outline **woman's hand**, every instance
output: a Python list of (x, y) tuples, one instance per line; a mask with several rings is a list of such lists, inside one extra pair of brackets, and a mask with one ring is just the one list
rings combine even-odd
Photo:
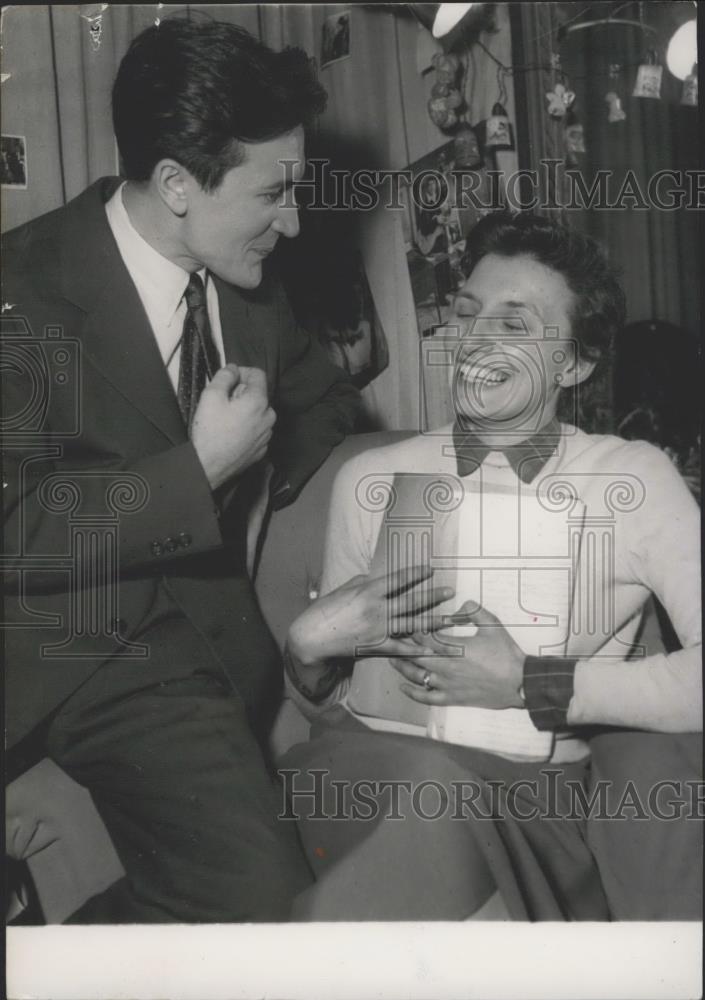
[[(477, 625), (477, 634), (468, 638), (445, 636), (445, 645), (440, 642), (443, 631), (430, 642), (435, 648), (432, 656), (415, 654), (403, 659), (392, 660), (392, 665), (409, 683), (401, 684), (401, 690), (412, 699), (425, 705), (467, 705), (495, 709), (524, 706), (519, 691), (523, 677), (524, 653), (495, 616), (483, 608), (466, 603), (450, 620), (457, 625)], [(459, 655), (448, 655), (448, 643), (461, 648)], [(428, 673), (427, 685), (423, 681)]]
[(455, 595), (453, 588), (433, 586), (431, 580), (434, 571), (427, 567), (416, 566), (378, 577), (358, 576), (330, 593), (317, 599), (292, 625), (287, 642), (291, 654), (303, 666), (335, 659), (369, 656), (415, 656), (434, 650), (429, 634), (443, 624), (444, 616), (432, 610)]

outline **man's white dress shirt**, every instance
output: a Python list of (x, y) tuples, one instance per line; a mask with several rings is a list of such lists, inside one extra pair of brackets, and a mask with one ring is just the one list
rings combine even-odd
[[(106, 204), (107, 218), (121, 256), (137, 290), (151, 327), (174, 390), (178, 389), (181, 341), (187, 308), (184, 296), (191, 274), (156, 251), (133, 227), (123, 201), (124, 182)], [(205, 284), (208, 314), (213, 338), (222, 366), (224, 353), (217, 292), (211, 277), (203, 269), (198, 272)]]

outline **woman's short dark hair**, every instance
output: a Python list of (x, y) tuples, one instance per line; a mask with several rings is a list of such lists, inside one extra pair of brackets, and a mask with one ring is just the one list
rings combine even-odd
[(527, 211), (515, 213), (502, 210), (483, 217), (470, 233), (466, 242), (464, 262), (468, 276), (482, 258), (489, 254), (511, 257), (527, 255), (562, 275), (576, 299), (571, 318), (572, 334), (576, 339), (581, 357), (598, 362), (609, 350), (615, 336), (624, 325), (626, 312), (625, 297), (614, 270), (600, 245), (588, 236), (545, 217)]
[(245, 152), (241, 144), (260, 142), (279, 137), (301, 125), (307, 126), (325, 108), (326, 92), (316, 79), (313, 63), (302, 49), (287, 48), (277, 53), (240, 28), (223, 22), (175, 17), (147, 29), (134, 39), (120, 65), (113, 89), (112, 100), (114, 127), (126, 177), (139, 182), (149, 179), (156, 164), (163, 158), (172, 158), (185, 167), (206, 191), (218, 187), (227, 171), (242, 162)]

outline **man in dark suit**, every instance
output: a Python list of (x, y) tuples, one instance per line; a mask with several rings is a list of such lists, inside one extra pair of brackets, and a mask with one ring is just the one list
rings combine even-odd
[(298, 212), (284, 190), (303, 170), (303, 129), (326, 102), (302, 51), (274, 53), (237, 27), (173, 18), (135, 38), (120, 67), (113, 92), (113, 119), (127, 182), (103, 178), (68, 205), (8, 234), (5, 241), (4, 375), (7, 691), (11, 778), (45, 755), (90, 791), (126, 872), (125, 879), (91, 900), (71, 918), (78, 922), (282, 920), (310, 875), (291, 824), (276, 821), (282, 802), (266, 765), (265, 736), (281, 691), (279, 653), (258, 608), (250, 580), (254, 513), (264, 510), (267, 479), (276, 505), (288, 502), (353, 424), (358, 394), (297, 324), (267, 259), (279, 239), (298, 234)]

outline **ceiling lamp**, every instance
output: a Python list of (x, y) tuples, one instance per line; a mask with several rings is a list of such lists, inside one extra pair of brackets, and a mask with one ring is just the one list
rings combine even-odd
[(434, 38), (442, 42), (443, 48), (448, 51), (467, 39), (469, 33), (474, 35), (482, 31), (494, 30), (493, 4), (476, 2), (474, 3), (443, 3), (378, 4), (364, 5), (371, 9), (378, 8), (392, 10), (396, 12), (411, 11), (421, 25), (431, 32)]
[(432, 25), (432, 33), (435, 38), (441, 38), (450, 33), (473, 7), (477, 8), (481, 6), (479, 3), (444, 3), (440, 4)]
[(675, 31), (669, 43), (666, 56), (666, 62), (669, 70), (677, 79), (684, 80), (692, 73), (693, 67), (698, 62), (697, 45), (697, 33), (696, 20), (694, 19), (685, 23)]

